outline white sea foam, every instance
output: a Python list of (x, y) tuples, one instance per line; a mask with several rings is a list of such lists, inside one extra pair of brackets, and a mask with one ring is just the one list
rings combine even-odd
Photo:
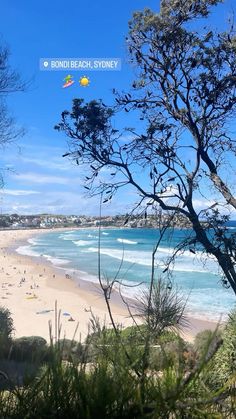
[(21, 254), (22, 255), (38, 257), (40, 256), (40, 253), (37, 252), (32, 249), (32, 246), (20, 246), (20, 247), (16, 249), (17, 253)]
[(110, 234), (106, 232), (102, 232), (102, 235), (108, 235)]
[(76, 233), (76, 231), (74, 230), (67, 230), (69, 231), (65, 231), (63, 234), (67, 235), (68, 234)]
[(71, 241), (75, 239), (75, 236), (72, 234), (63, 234), (59, 236), (60, 239), (68, 241)]
[[(91, 282), (95, 284), (99, 284), (99, 281), (97, 276), (91, 274), (87, 274), (89, 273), (83, 271), (77, 270), (78, 278), (82, 279), (83, 281), (87, 281)], [(73, 273), (75, 272), (73, 269)]]
[(187, 266), (179, 263), (172, 267), (173, 271), (180, 272), (194, 272), (205, 273), (209, 273), (209, 271), (208, 269), (204, 269), (199, 267)]
[[(189, 258), (194, 259), (197, 257), (201, 257), (204, 255), (203, 252), (199, 251), (195, 251), (195, 253), (193, 253), (187, 250), (186, 249), (183, 253), (179, 253), (180, 258), (182, 255)], [(169, 248), (159, 246), (156, 253), (158, 256), (158, 253), (163, 253), (171, 256), (174, 253), (175, 249), (174, 247), (169, 247)]]
[(134, 245), (139, 243), (136, 241), (134, 241), (126, 239), (118, 238), (117, 241), (121, 243), (128, 244), (134, 244)]
[(28, 239), (28, 242), (33, 245), (37, 245), (39, 243), (37, 239), (33, 238), (29, 238), (31, 239)]
[(84, 271), (81, 271), (77, 269), (72, 268), (68, 268), (60, 266), (58, 266), (58, 270), (59, 269), (66, 273), (64, 274), (69, 274), (76, 282), (77, 278), (80, 280), (91, 282), (95, 284), (99, 285), (99, 281), (97, 276), (90, 274)]
[(80, 247), (81, 246), (85, 246), (90, 245), (94, 243), (94, 241), (78, 240), (77, 241), (73, 241), (74, 244)]
[(122, 296), (129, 298), (136, 299), (140, 301), (140, 297), (142, 297), (144, 293), (148, 290), (148, 284), (144, 283), (127, 281), (122, 280), (120, 284), (116, 284), (114, 285), (114, 289), (119, 292), (121, 292)]
[[(126, 280), (120, 280), (120, 285), (116, 284), (114, 285), (114, 289), (119, 292), (120, 290), (124, 297), (133, 299), (140, 298), (141, 295), (143, 295), (143, 292), (147, 290), (148, 284), (137, 282)], [(70, 274), (76, 282), (76, 278), (78, 278), (84, 281), (86, 281), (99, 285), (99, 280), (97, 275), (89, 274), (87, 272), (75, 269), (59, 267), (59, 269), (62, 269), (65, 273)]]
[(96, 239), (99, 239), (99, 236), (90, 234), (87, 236), (90, 238)]
[[(128, 262), (140, 264), (147, 266), (151, 266), (151, 256), (149, 252), (139, 252), (127, 251), (123, 252), (122, 250), (118, 249), (101, 248), (100, 250), (101, 254), (106, 255), (119, 260), (123, 260)], [(98, 248), (96, 247), (90, 247), (86, 250), (83, 251), (85, 252), (98, 252)]]
[(46, 254), (44, 254), (43, 257), (44, 257), (53, 264), (56, 265), (62, 265), (67, 264), (71, 261), (64, 259), (60, 258), (56, 258)]
[[(135, 264), (138, 264), (151, 267), (152, 261), (152, 256), (151, 252), (139, 251), (122, 251), (121, 249), (117, 249), (101, 248), (100, 250), (101, 254), (120, 260)], [(207, 273), (211, 272), (215, 274), (218, 272), (216, 268), (215, 263), (206, 264), (206, 269), (201, 262), (196, 259), (194, 261), (192, 258), (192, 253), (190, 260), (188, 256), (186, 257), (183, 256), (177, 260), (173, 267), (173, 270), (179, 272), (192, 272)], [(160, 258), (158, 253), (155, 258), (155, 263), (160, 269), (164, 269), (165, 267), (166, 258)], [(95, 247), (90, 247), (82, 252), (97, 252), (99, 248)]]

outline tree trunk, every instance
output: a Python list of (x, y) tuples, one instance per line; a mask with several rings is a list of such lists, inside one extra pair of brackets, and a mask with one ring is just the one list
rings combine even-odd
[(197, 240), (202, 244), (208, 253), (214, 255), (217, 260), (224, 274), (233, 290), (236, 296), (236, 274), (235, 267), (231, 259), (230, 255), (221, 251), (220, 249), (214, 246), (208, 238), (206, 232), (202, 226), (199, 220), (197, 215), (194, 210), (191, 203), (188, 204), (189, 214), (189, 219), (191, 222), (196, 235)]

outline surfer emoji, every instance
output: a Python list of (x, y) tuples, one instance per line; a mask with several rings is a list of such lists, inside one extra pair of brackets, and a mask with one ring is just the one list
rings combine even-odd
[(69, 87), (74, 84), (74, 81), (72, 80), (73, 76), (69, 75), (67, 76), (63, 79), (65, 83), (64, 83), (62, 87), (65, 88)]

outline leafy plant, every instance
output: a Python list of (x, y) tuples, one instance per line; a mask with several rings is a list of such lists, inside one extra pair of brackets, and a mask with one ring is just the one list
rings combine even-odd
[(10, 358), (17, 361), (21, 361), (42, 362), (47, 358), (48, 354), (48, 350), (47, 341), (43, 338), (39, 336), (32, 336), (28, 337), (21, 337), (13, 340), (10, 354)]
[(5, 356), (6, 354), (9, 350), (14, 329), (13, 322), (10, 311), (6, 308), (2, 307), (0, 307), (0, 357)]

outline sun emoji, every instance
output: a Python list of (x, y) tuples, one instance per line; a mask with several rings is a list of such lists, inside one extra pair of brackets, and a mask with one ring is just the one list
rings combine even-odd
[(89, 86), (90, 82), (89, 78), (86, 76), (82, 76), (84, 77), (81, 77), (79, 82), (80, 84), (80, 86), (85, 87)]

